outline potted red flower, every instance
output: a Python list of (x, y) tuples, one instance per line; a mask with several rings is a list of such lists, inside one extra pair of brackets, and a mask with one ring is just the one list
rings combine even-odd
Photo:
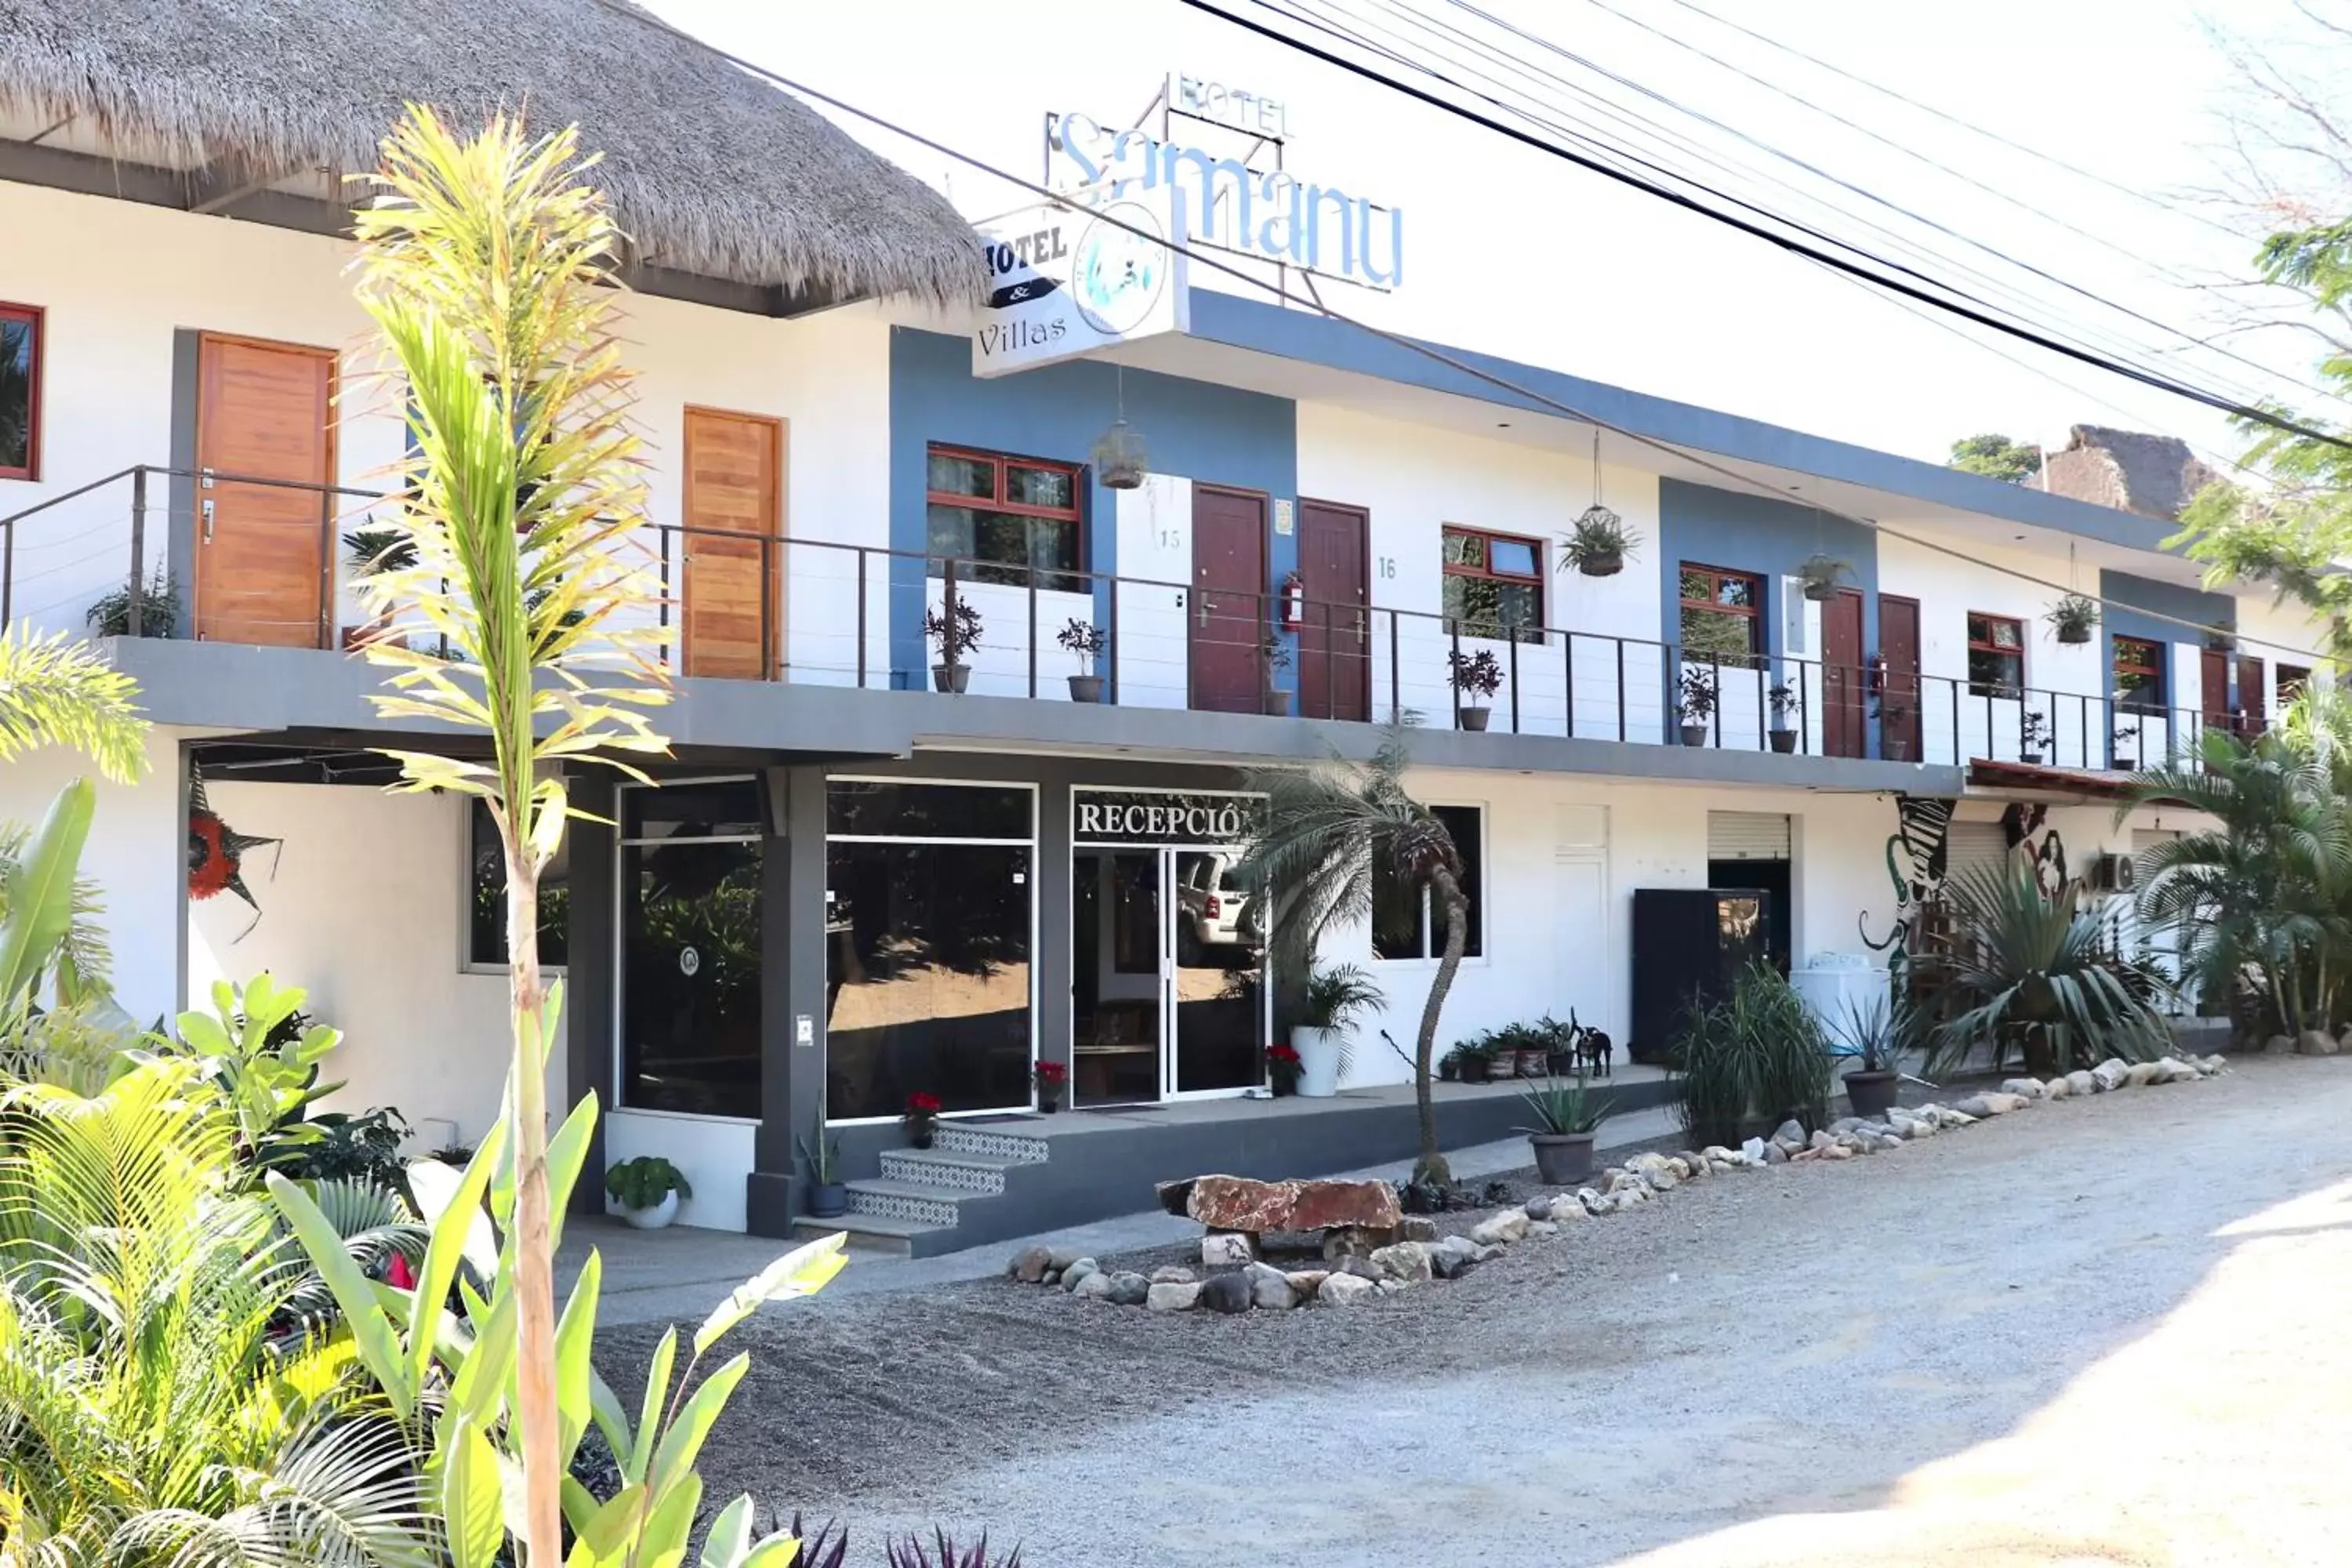
[(919, 1150), (932, 1147), (941, 1102), (937, 1095), (919, 1091), (909, 1094), (901, 1120), (910, 1146)]
[(1287, 1044), (1276, 1043), (1268, 1046), (1265, 1053), (1267, 1071), (1275, 1096), (1286, 1096), (1295, 1093), (1303, 1069), (1303, 1061), (1298, 1052)]
[(1061, 1062), (1040, 1060), (1034, 1065), (1033, 1071), (1040, 1111), (1048, 1114), (1057, 1111), (1064, 1095), (1068, 1071), (1066, 1065)]

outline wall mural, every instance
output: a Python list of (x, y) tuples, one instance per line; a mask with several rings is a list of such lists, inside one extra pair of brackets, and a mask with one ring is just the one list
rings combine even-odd
[(1898, 985), (1910, 959), (1910, 939), (1918, 912), (1939, 890), (1947, 875), (1949, 826), (1958, 803), (1953, 799), (1897, 795), (1898, 826), (1885, 844), (1885, 860), (1895, 895), (1895, 913), (1885, 936), (1874, 940), (1870, 934), (1868, 910), (1857, 914), (1860, 937), (1872, 951), (1888, 953), (1888, 969)]
[[(257, 926), (262, 911), (241, 875), (247, 852), (264, 846), (278, 847), (283, 843), (279, 838), (247, 835), (231, 828), (209, 805), (202, 773), (192, 768), (187, 829), (187, 870), (189, 897), (202, 902), (227, 890), (244, 900), (254, 912), (254, 918), (234, 941), (240, 941)], [(273, 854), (271, 874), (274, 879), (277, 861)]]
[(2047, 821), (2047, 806), (2042, 804), (2011, 803), (2000, 818), (2005, 844), (2012, 854), (2022, 853), (2028, 857), (2035, 871), (2037, 884), (2045, 897), (2054, 899), (2063, 891), (2069, 879), (2066, 857), (2061, 836)]

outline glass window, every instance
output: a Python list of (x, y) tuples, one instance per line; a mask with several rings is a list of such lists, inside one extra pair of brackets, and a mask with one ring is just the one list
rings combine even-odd
[(1966, 618), (1969, 639), (1969, 674), (1972, 696), (2017, 697), (2023, 691), (2023, 632), (2021, 619), (1970, 612)]
[(761, 1115), (762, 871), (757, 781), (746, 779), (656, 787), (624, 786), (618, 896), (621, 939), (621, 1100), (630, 1108), (746, 1118)]
[(2117, 636), (2113, 638), (2113, 671), (2117, 700), (2125, 707), (2140, 710), (2162, 709), (2166, 704), (2166, 686), (2164, 666), (2164, 644), (2151, 639)]
[(1544, 607), (1539, 544), (1536, 541), (1449, 526), (1442, 533), (1444, 612), (1463, 635), (1534, 642), (1543, 641)]
[(1084, 531), (1078, 502), (1076, 468), (935, 447), (929, 451), (927, 529), (931, 576), (945, 575), (944, 559), (956, 558), (960, 578), (1072, 592), (1087, 591), (1084, 578), (1067, 575), (1085, 568)]
[[(1373, 947), (1376, 957), (1389, 961), (1442, 958), (1446, 940), (1442, 923), (1432, 921), (1429, 890), (1399, 879), (1383, 851), (1376, 850), (1373, 869)], [(1467, 903), (1465, 958), (1483, 955), (1483, 810), (1477, 806), (1439, 805), (1429, 808), (1452, 837), (1463, 865), (1463, 889)]]
[(1031, 840), (1033, 791), (992, 785), (835, 779), (827, 784), (827, 833), (833, 837), (1000, 839), (1024, 842)]
[(2276, 667), (2276, 700), (2279, 706), (2284, 708), (2302, 695), (2310, 679), (2310, 669), (2306, 667), (2298, 667), (2281, 664)]
[(1752, 574), (1685, 563), (1680, 569), (1679, 637), (1685, 658), (1745, 666), (1753, 665), (1763, 651), (1760, 611), (1763, 599), (1760, 579)]
[[(502, 968), (508, 963), (505, 854), (487, 802), (467, 799), (468, 846), (468, 931), (467, 957), (468, 967)], [(571, 835), (567, 832), (553, 859), (541, 870), (539, 887), (540, 921), (537, 953), (542, 969), (562, 968), (568, 962), (568, 889)]]
[(42, 311), (32, 308), (0, 304), (0, 479), (37, 479)]

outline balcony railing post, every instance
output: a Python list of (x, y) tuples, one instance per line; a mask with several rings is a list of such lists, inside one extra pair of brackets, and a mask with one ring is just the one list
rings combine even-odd
[(1447, 679), (1452, 697), (1454, 729), (1461, 730), (1461, 690), (1454, 678), (1460, 656), (1460, 625), (1458, 619), (1450, 619), (1448, 626), (1450, 642), (1450, 652)]
[[(672, 584), (671, 572), (671, 531), (667, 526), (657, 527), (659, 590), (657, 611), (657, 626), (667, 632), (671, 625)], [(678, 649), (674, 647), (672, 638), (666, 637), (661, 640), (661, 658), (666, 667), (675, 667), (678, 661)]]
[(1119, 662), (1118, 656), (1120, 593), (1118, 583), (1114, 579), (1108, 584), (1108, 636), (1105, 655), (1108, 661), (1107, 689), (1111, 705), (1117, 705), (1119, 695)]
[(1808, 680), (1806, 665), (1800, 660), (1797, 670), (1798, 676), (1797, 688), (1799, 706), (1798, 749), (1800, 754), (1810, 754), (1810, 684)]
[(1336, 675), (1339, 662), (1331, 616), (1332, 603), (1327, 599), (1321, 605), (1323, 620), (1322, 654), (1325, 665), (1326, 687), (1324, 718), (1333, 720), (1340, 719), (1336, 701)]
[[(951, 666), (956, 662), (955, 643), (958, 628), (957, 610), (958, 601), (955, 557), (945, 557), (943, 564), (943, 611), (944, 618), (940, 654), (942, 666)], [(918, 689), (922, 689), (918, 669)]]
[(867, 547), (860, 546), (856, 549), (856, 664), (857, 686), (860, 690), (866, 689), (867, 676)]
[(1520, 720), (1518, 654), (1519, 642), (1515, 631), (1510, 639), (1509, 678), (1511, 685), (1511, 700), (1510, 704), (1511, 733), (1519, 732)]
[(1563, 630), (1564, 660), (1564, 685), (1566, 719), (1565, 732), (1567, 738), (1575, 738), (1575, 698), (1573, 648), (1574, 634), (1572, 630)]
[(1027, 639), (1027, 683), (1029, 698), (1034, 700), (1037, 696), (1037, 662), (1039, 629), (1037, 573), (1033, 565), (1028, 574), (1027, 596), (1028, 635)]
[(1391, 721), (1402, 721), (1401, 696), (1401, 661), (1399, 625), (1400, 619), (1399, 612), (1391, 607), (1389, 648), (1391, 659)]
[(1714, 743), (1717, 750), (1722, 749), (1724, 705), (1722, 699), (1720, 676), (1722, 667), (1719, 655), (1711, 656), (1711, 678), (1714, 694)]
[(131, 528), (131, 564), (128, 589), (128, 629), (130, 637), (138, 637), (143, 635), (142, 604), (144, 535), (147, 489), (147, 470), (143, 464), (133, 470)]
[[(333, 523), (333, 489), (328, 489), (320, 493), (320, 588), (317, 647), (330, 650), (333, 646), (335, 570)], [(131, 597), (134, 605), (138, 601), (138, 589), (134, 582)]]
[[(1615, 666), (1615, 705), (1617, 720), (1618, 739), (1622, 743), (1627, 740), (1627, 693), (1625, 679), (1624, 653), (1625, 642), (1623, 637), (1616, 637), (1612, 639), (1614, 646)], [(1662, 663), (1664, 658), (1662, 647)]]
[(775, 561), (770, 547), (772, 542), (767, 535), (761, 535), (759, 551), (761, 666), (760, 679), (764, 681), (776, 679), (775, 605), (774, 601)]

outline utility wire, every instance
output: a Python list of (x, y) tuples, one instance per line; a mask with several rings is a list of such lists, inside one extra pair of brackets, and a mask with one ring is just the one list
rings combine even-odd
[(2158, 373), (2119, 363), (2026, 326), (2009, 321), (1896, 277), (1890, 277), (1750, 220), (1709, 207), (1696, 199), (1509, 125), (1302, 39), (1236, 14), (1210, 0), (1181, 0), (1181, 4), (1488, 130), (1506, 138), (1632, 187), (1759, 239), (2063, 356), (2175, 395), (2252, 423), (2351, 452), (2352, 441), (2279, 413), (2224, 396)]
[[(1783, 504), (1795, 504), (1774, 487), (1706, 456), (1610, 422), (1474, 363), (1436, 346), (1349, 316), (1316, 300), (1312, 308), (1323, 318), (1356, 330), (1570, 420), (1612, 432), (1638, 446), (1691, 464)], [(711, 44), (625, 0), (591, 0), (594, 4), (637, 25), (655, 27), (752, 76), (834, 110), (1060, 206), (1078, 210), (1071, 195), (1013, 174), (981, 158)], [(2078, 591), (1936, 542), (1906, 533), (1874, 520), (1816, 501), (1804, 503), (1823, 516), (1947, 555), (1980, 568), (2063, 595)], [(1286, 301), (1297, 300), (1245, 268), (1107, 213), (1096, 212), (1092, 219)], [(2204, 633), (2234, 630), (2086, 594), (2080, 595), (2150, 620)], [(2257, 638), (2264, 646), (2330, 665), (2334, 657)]]

